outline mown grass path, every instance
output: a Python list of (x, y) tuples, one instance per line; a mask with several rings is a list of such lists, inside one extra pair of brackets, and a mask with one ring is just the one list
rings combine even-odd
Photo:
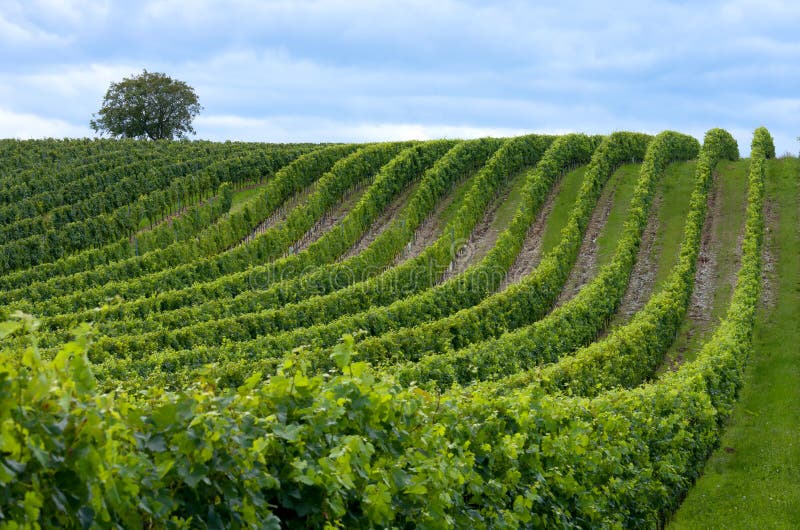
[(696, 167), (696, 161), (673, 162), (665, 169), (663, 177), (658, 182), (656, 194), (638, 252), (636, 263), (633, 268), (625, 295), (608, 329), (628, 323), (635, 313), (642, 309), (658, 285), (664, 281), (677, 263), (685, 223), (689, 210), (689, 202), (685, 199), (691, 195)]
[(767, 173), (767, 200), (774, 210), (767, 218), (767, 235), (765, 241), (774, 260), (774, 271), (766, 280), (775, 282), (774, 287), (763, 290), (774, 293), (774, 301), (761, 307), (754, 337), (754, 346), (739, 401), (718, 449), (709, 460), (704, 472), (676, 515), (670, 528), (679, 529), (714, 528), (800, 528), (800, 418), (800, 267), (800, 159), (789, 158), (769, 162)]
[(675, 341), (667, 353), (665, 365), (661, 369), (675, 368), (684, 362), (693, 360), (702, 346), (713, 334), (727, 310), (741, 259), (741, 238), (744, 230), (746, 203), (747, 177), (749, 172), (749, 160), (740, 160), (735, 162), (727, 161), (720, 162), (710, 196), (708, 219), (704, 229), (703, 242), (698, 260), (694, 291), (687, 315)]

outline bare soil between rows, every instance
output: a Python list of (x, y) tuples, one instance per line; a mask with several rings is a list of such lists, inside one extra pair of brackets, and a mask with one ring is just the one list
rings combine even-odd
[(301, 239), (291, 246), (287, 254), (297, 253), (305, 250), (327, 232), (334, 229), (346, 216), (368, 189), (369, 183), (367, 183), (347, 192), (340, 202), (323, 215), (306, 233)]
[(547, 222), (553, 210), (556, 198), (559, 194), (562, 186), (563, 179), (559, 179), (550, 191), (538, 214), (528, 230), (520, 252), (498, 291), (502, 291), (512, 284), (516, 283), (529, 274), (537, 267), (542, 257), (542, 239)]
[(575, 296), (580, 290), (597, 273), (597, 240), (613, 208), (616, 191), (616, 181), (606, 183), (614, 187), (606, 194), (602, 194), (594, 209), (582, 241), (578, 256), (554, 307), (559, 307)]
[[(500, 231), (492, 226), (500, 207), (509, 197), (511, 192), (513, 179), (509, 178), (501, 193), (493, 198), (480, 221), (473, 229), (469, 237), (453, 258), (449, 267), (445, 272), (440, 281), (442, 283), (462, 273), (470, 266), (476, 263), (486, 255), (495, 244)], [(524, 175), (517, 178), (525, 178)]]
[(440, 199), (432, 211), (420, 225), (416, 230), (412, 239), (397, 257), (394, 263), (395, 266), (400, 264), (408, 260), (418, 257), (428, 246), (432, 245), (441, 234), (444, 227), (441, 220), (445, 212), (451, 205), (455, 199), (459, 187), (466, 184), (468, 177), (453, 185)]
[(344, 260), (359, 254), (368, 248), (392, 223), (395, 219), (399, 211), (406, 206), (413, 191), (418, 187), (416, 182), (408, 186), (396, 197), (391, 202), (384, 210), (382, 214), (375, 220), (367, 231), (355, 245), (348, 250), (345, 254), (341, 256), (340, 260)]
[(657, 261), (660, 254), (660, 246), (657, 240), (659, 226), (658, 215), (664, 194), (658, 193), (654, 199), (648, 217), (647, 224), (643, 233), (635, 264), (631, 273), (626, 291), (617, 312), (616, 323), (623, 324), (628, 322), (633, 315), (644, 307), (652, 293), (657, 271)]

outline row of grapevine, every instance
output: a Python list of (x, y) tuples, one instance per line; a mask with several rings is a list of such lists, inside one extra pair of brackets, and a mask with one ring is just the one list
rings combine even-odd
[[(98, 379), (113, 387), (122, 377), (133, 384), (134, 374), (141, 378), (151, 378), (155, 381), (166, 381), (165, 373), (158, 370), (154, 371), (156, 366), (170, 373), (169, 386), (175, 381), (176, 374), (173, 370), (179, 366), (189, 366), (193, 367), (205, 362), (211, 362), (219, 351), (217, 347), (199, 347), (192, 350), (168, 350), (152, 353), (141, 359), (135, 359), (124, 357), (109, 357), (100, 364), (95, 365), (95, 372)], [(272, 286), (267, 292), (272, 291), (275, 298), (299, 296), (290, 290), (294, 285), (309, 286), (314, 289), (327, 289), (331, 292), (337, 290), (341, 277), (332, 275), (346, 265), (347, 261), (330, 264), (332, 274), (326, 275), (325, 268)], [(434, 181), (446, 176), (449, 182), (455, 183), (461, 174), (457, 170), (464, 162), (458, 163), (456, 158), (448, 158), (440, 169), (432, 168)], [(133, 324), (128, 324), (127, 317), (109, 316), (110, 310), (103, 309), (102, 325), (107, 329), (116, 323), (115, 329), (127, 329), (138, 322), (136, 315), (132, 315)], [(465, 193), (448, 206), (455, 211), (460, 211), (469, 194)], [(479, 174), (466, 177), (461, 185), (467, 190), (471, 190)], [(490, 156), (499, 147), (496, 142), (483, 156)], [(397, 223), (401, 228), (405, 226), (402, 214)], [(459, 147), (464, 146), (466, 142), (454, 148), (465, 153)], [(363, 253), (354, 257), (369, 257)], [(425, 192), (426, 187), (422, 186), (421, 192)], [(146, 303), (148, 299), (143, 299), (139, 302)], [(427, 208), (433, 208), (434, 204), (430, 204)], [(488, 147), (483, 145), (481, 151)], [(164, 312), (168, 315), (172, 312)]]
[(219, 155), (214, 153), (203, 156), (195, 156), (188, 160), (177, 160), (169, 156), (147, 158), (130, 164), (120, 164), (115, 158), (108, 161), (108, 169), (101, 171), (90, 170), (89, 182), (72, 182), (0, 208), (3, 225), (0, 231), (0, 242), (4, 243), (39, 233), (50, 228), (85, 219), (93, 214), (108, 213), (115, 208), (134, 201), (139, 195), (158, 189), (176, 177), (199, 171)]
[(18, 177), (35, 172), (44, 174), (55, 168), (59, 169), (63, 166), (93, 160), (93, 158), (113, 149), (101, 142), (85, 142), (81, 140), (43, 140), (27, 141), (7, 139), (0, 139), (0, 185), (6, 186), (16, 184)]
[(0, 161), (0, 209), (11, 203), (17, 203), (43, 193), (61, 192), (58, 188), (63, 188), (64, 196), (60, 200), (79, 199), (83, 197), (67, 190), (77, 190), (71, 186), (85, 188), (95, 174), (146, 159), (170, 158), (176, 160), (216, 153), (221, 156), (262, 150), (275, 151), (295, 150), (308, 151), (318, 148), (323, 144), (266, 144), (238, 142), (221, 143), (205, 141), (181, 142), (142, 142), (134, 140), (96, 140), (40, 140), (20, 141), (0, 140), (0, 146), (6, 149)]
[[(553, 363), (522, 370), (498, 380), (472, 386), (469, 391), (495, 395), (536, 384), (548, 392), (563, 392), (572, 395), (592, 396), (617, 386), (634, 387), (653, 375), (673, 341), (686, 312), (693, 286), (696, 263), (700, 250), (701, 234), (707, 207), (707, 200), (712, 173), (720, 159), (738, 159), (738, 148), (736, 142), (729, 133), (720, 129), (711, 129), (706, 135), (698, 160), (695, 180), (678, 261), (659, 292), (653, 295), (642, 310), (636, 313), (629, 323), (611, 331), (608, 336), (585, 347)], [(391, 368), (391, 372), (402, 383), (413, 381), (423, 384), (430, 380), (439, 384), (441, 390), (450, 385), (451, 379), (440, 380), (411, 363)]]
[[(122, 178), (125, 194), (115, 197), (124, 204), (103, 214), (113, 203), (95, 202), (91, 200), (85, 204), (79, 220), (60, 225), (49, 218), (45, 221), (40, 217), (35, 226), (27, 227), (35, 232), (41, 232), (8, 242), (0, 247), (0, 270), (6, 272), (55, 260), (64, 255), (79, 250), (112, 242), (123, 237), (128, 237), (136, 231), (145, 215), (152, 220), (168, 215), (170, 205), (190, 201), (192, 197), (207, 195), (219, 185), (214, 172), (207, 171), (199, 176), (189, 175), (181, 177), (186, 172), (203, 169), (203, 164), (194, 161), (173, 167), (174, 172), (166, 171), (151, 174), (162, 176), (149, 178), (134, 174), (130, 182)], [(285, 165), (301, 153), (297, 152), (278, 152), (265, 154), (272, 169)], [(149, 191), (153, 193), (137, 200), (140, 193)], [(171, 182), (171, 177), (179, 177)], [(9, 225), (10, 229), (19, 225)], [(128, 199), (134, 203), (125, 203)], [(133, 181), (140, 182), (134, 186)]]
[[(0, 244), (6, 245), (35, 236), (46, 238), (53, 232), (61, 230), (73, 230), (77, 227), (92, 223), (93, 217), (102, 215), (112, 219), (119, 216), (114, 210), (124, 211), (127, 219), (137, 223), (145, 218), (156, 219), (163, 216), (162, 210), (173, 204), (179, 204), (182, 197), (174, 197), (172, 202), (165, 200), (156, 201), (143, 195), (161, 191), (167, 186), (174, 186), (177, 180), (182, 179), (186, 181), (185, 187), (194, 182), (195, 178), (187, 178), (187, 174), (194, 174), (200, 172), (219, 157), (210, 155), (205, 157), (196, 158), (189, 162), (175, 162), (167, 160), (152, 160), (142, 164), (147, 170), (147, 174), (136, 174), (123, 178), (112, 174), (108, 176), (109, 181), (117, 183), (101, 191), (90, 195), (79, 201), (48, 210), (45, 215), (40, 215), (5, 224), (0, 231)], [(186, 198), (190, 196), (187, 189), (184, 194)]]
[[(102, 315), (103, 321), (123, 322), (126, 330), (146, 329), (144, 317), (151, 315), (160, 322), (175, 321), (193, 322), (202, 318), (217, 318), (221, 315), (214, 309), (220, 307), (227, 308), (234, 304), (253, 308), (275, 307), (339, 289), (351, 283), (363, 281), (384, 269), (413, 236), (416, 229), (458, 180), (484, 164), (486, 160), (500, 145), (500, 141), (489, 139), (460, 142), (440, 159), (424, 175), (419, 186), (395, 220), (362, 252), (348, 259), (323, 265), (318, 269), (308, 270), (307, 262), (286, 264), (287, 258), (201, 283), (110, 307)], [(279, 271), (288, 265), (304, 273), (295, 278), (283, 279)], [(327, 234), (308, 248), (309, 253), (318, 246), (325, 247), (336, 234)]]
[(544, 257), (536, 268), (525, 277), (502, 292), (490, 296), (471, 307), (462, 308), (455, 306), (458, 311), (436, 315), (432, 318), (415, 322), (401, 322), (387, 333), (366, 339), (358, 346), (363, 355), (374, 361), (387, 362), (391, 359), (413, 358), (415, 349), (421, 354), (429, 350), (431, 341), (441, 344), (443, 349), (455, 349), (537, 320), (545, 315), (553, 305), (575, 261), (589, 221), (603, 187), (615, 169), (625, 161), (642, 161), (651, 139), (645, 135), (626, 133), (613, 133), (598, 147), (584, 176), (584, 182), (556, 247)]
[[(304, 344), (331, 346), (345, 333), (356, 330), (375, 335), (407, 325), (401, 332), (365, 340), (360, 346), (360, 356), (385, 362), (402, 358), (402, 353), (420, 345), (419, 336), (445, 341), (458, 332), (459, 319), (481, 323), (485, 326), (498, 322), (503, 312), (496, 310), (480, 314), (497, 299), (520, 306), (519, 293), (524, 293), (530, 305), (509, 313), (518, 319), (535, 318), (544, 314), (553, 302), (572, 265), (594, 205), (599, 197), (603, 185), (615, 168), (624, 161), (643, 157), (650, 139), (646, 135), (615, 133), (598, 148), (586, 173), (584, 186), (562, 235), (562, 242), (523, 283), (523, 287), (493, 296), (477, 306), (427, 325), (416, 327), (411, 326), (447, 313), (449, 308), (470, 300), (465, 294), (474, 286), (482, 286), (481, 281), (488, 277), (499, 283), (516, 254), (513, 247), (520, 245), (528, 227), (519, 221), (530, 219), (531, 214), (522, 210), (514, 232), (509, 231), (498, 240), (498, 244), (482, 264), (440, 286), (384, 307), (374, 307), (362, 313), (344, 317), (332, 322), (282, 333), (226, 343), (222, 346), (193, 345), (192, 349), (174, 354), (162, 352), (152, 353), (148, 359), (131, 361), (110, 360), (117, 374), (123, 365), (147, 376), (153, 381), (167, 380), (177, 383), (191, 377), (197, 363), (213, 360), (219, 364), (215, 370), (226, 385), (238, 385), (253, 369), (271, 373), (281, 364), (280, 355)], [(587, 138), (566, 137), (552, 146), (542, 173), (532, 175), (532, 184), (539, 180), (552, 183), (559, 171), (570, 165), (572, 156), (577, 160), (588, 158), (592, 150)], [(320, 370), (329, 363), (327, 351), (315, 351), (308, 354)], [(540, 204), (544, 196), (544, 189), (539, 189), (536, 196)], [(487, 292), (481, 288), (475, 298), (479, 301)], [(479, 313), (475, 318), (464, 317), (472, 313)], [(161, 368), (161, 373), (153, 373), (153, 368)], [(395, 340), (398, 334), (405, 340)], [(381, 356), (377, 352), (392, 352)], [(529, 202), (523, 201), (522, 209)]]
[[(292, 271), (309, 271), (320, 265), (334, 260), (357, 242), (360, 237), (367, 231), (381, 211), (386, 207), (392, 199), (413, 183), (419, 180), (427, 169), (447, 151), (454, 146), (452, 141), (434, 141), (412, 146), (404, 150), (382, 167), (358, 202), (341, 221), (308, 248), (296, 254), (292, 254), (274, 262), (276, 277), (291, 277)], [(124, 323), (134, 325), (136, 321), (126, 320)], [(104, 327), (104, 334), (109, 332)], [(143, 331), (137, 328), (136, 333)]]
[[(680, 326), (686, 314), (695, 280), (696, 262), (699, 254), (707, 200), (712, 174), (719, 160), (738, 160), (738, 146), (730, 134), (720, 129), (712, 129), (706, 133), (702, 150), (698, 159), (694, 189), (692, 194), (679, 258), (670, 275), (658, 293), (653, 295), (642, 310), (636, 313), (628, 324), (612, 331), (607, 337), (543, 369), (535, 375), (536, 380), (552, 391), (557, 390), (575, 395), (592, 395), (617, 386), (634, 387), (652, 376), (662, 363), (665, 354), (677, 335)], [(520, 376), (514, 376), (515, 385), (520, 385)], [(529, 379), (530, 374), (524, 374), (523, 379)]]
[[(185, 146), (160, 145), (149, 149), (146, 144), (129, 143), (111, 145), (90, 157), (83, 149), (71, 150), (69, 146), (60, 145), (50, 164), (37, 164), (25, 170), (0, 178), (0, 220), (5, 223), (45, 213), (50, 208), (73, 202), (99, 190), (105, 185), (115, 182), (107, 177), (113, 175), (126, 176), (129, 171), (118, 171), (122, 168), (147, 168), (140, 163), (173, 158), (178, 154), (185, 155), (190, 153)], [(190, 146), (192, 154), (206, 151)]]
[[(691, 286), (710, 175), (718, 159), (736, 157), (736, 144), (725, 131), (709, 130), (700, 157), (678, 265), (666, 284), (632, 320), (602, 341), (543, 370), (528, 370), (530, 358), (498, 351), (515, 368), (463, 377), (464, 383), (521, 370), (505, 379), (433, 393), (405, 380), (408, 372), (387, 366), (378, 371), (361, 361), (366, 355), (350, 336), (328, 353), (336, 369), (323, 373), (309, 364), (308, 351), (287, 352), (272, 376), (264, 380), (253, 363), (235, 391), (219, 391), (219, 368), (198, 370), (193, 381), (174, 392), (143, 384), (134, 392), (104, 393), (98, 389), (88, 355), (93, 340), (85, 323), (76, 330), (76, 339), (45, 358), (37, 344), (41, 335), (33, 318), (24, 316), (0, 325), (0, 524), (49, 527), (348, 527), (512, 528), (529, 527), (661, 527), (699, 473), (733, 405), (750, 347), (761, 280), (765, 160), (775, 155), (771, 136), (761, 127), (753, 138), (745, 231), (738, 279), (726, 316), (695, 360), (644, 385), (685, 306)], [(615, 261), (619, 275), (632, 258), (658, 174), (670, 160), (698, 153), (690, 138), (663, 132), (650, 143)], [(569, 301), (561, 329), (569, 344), (574, 330), (593, 326), (598, 317)], [(469, 224), (475, 203), (477, 192), (466, 197), (457, 222)], [(493, 191), (488, 163), (475, 182)], [(645, 348), (650, 333), (658, 337), (658, 346)], [(560, 345), (560, 355), (575, 348)]]
[[(372, 223), (375, 216), (388, 204), (389, 194), (398, 195), (409, 176), (416, 175), (422, 168), (408, 167), (423, 154), (417, 146), (382, 169), (372, 187), (335, 229), (329, 231), (303, 251), (261, 266), (182, 289), (110, 308), (103, 315), (103, 332), (110, 334), (140, 332), (156, 329), (161, 317), (186, 318), (188, 313), (206, 315), (210, 320), (217, 309), (236, 303), (249, 307), (263, 307), (269, 304), (266, 294), (302, 297), (302, 289), (288, 289), (287, 285), (301, 285), (309, 280), (317, 293), (321, 278), (324, 286), (343, 279), (351, 281), (360, 275), (374, 274), (390, 263), (412, 236), (415, 227), (433, 207), (437, 198), (430, 193), (441, 195), (452, 181), (445, 181), (442, 177), (457, 178), (459, 174), (455, 169), (473, 166), (475, 158), (486, 158), (492, 142), (480, 141), (456, 144), (427, 171), (405, 207), (390, 226), (379, 235), (364, 251), (349, 259), (338, 261), (342, 254), (354, 245)], [(162, 314), (167, 303), (183, 307)], [(151, 313), (153, 318), (141, 319), (138, 315)]]
[[(258, 147), (234, 144), (230, 146), (224, 144), (198, 145), (191, 144), (184, 147), (172, 146), (168, 149), (158, 149), (146, 150), (129, 163), (130, 153), (126, 151), (114, 152), (97, 163), (80, 165), (48, 175), (47, 187), (38, 193), (18, 197), (13, 202), (0, 206), (0, 219), (5, 225), (0, 233), (4, 241), (9, 241), (11, 236), (24, 237), (25, 231), (32, 232), (44, 216), (48, 226), (53, 227), (84, 219), (91, 213), (108, 213), (115, 208), (133, 201), (138, 195), (159, 189), (165, 183), (187, 174), (199, 173), (211, 163), (231, 159), (231, 167), (241, 155), (251, 156), (257, 153), (274, 158), (277, 165), (282, 160), (291, 160), (311, 149), (307, 147), (297, 148), (278, 148), (271, 146)], [(20, 188), (23, 184), (18, 184), (5, 192), (11, 195)], [(79, 179), (72, 179), (73, 173), (79, 170), (84, 176)], [(24, 183), (27, 187), (33, 185), (29, 181)]]
[[(158, 274), (125, 282), (122, 293), (142, 292), (148, 284), (163, 290), (173, 284), (189, 284), (194, 281), (238, 271), (253, 263), (275, 259), (288, 250), (334, 205), (338, 198), (345, 196), (350, 190), (371, 180), (383, 165), (387, 164), (404, 146), (400, 144), (375, 144), (344, 158), (328, 173), (315, 183), (313, 191), (302, 204), (291, 210), (285, 221), (265, 231), (248, 244), (236, 246), (229, 251), (203, 259), (192, 261), (179, 267), (174, 267)], [(431, 143), (421, 149), (427, 157), (447, 147), (445, 143)], [(75, 315), (67, 315), (70, 319)]]
[(224, 182), (218, 188), (216, 194), (201, 202), (184, 208), (173, 218), (160, 223), (153, 228), (139, 231), (130, 238), (133, 255), (139, 255), (165, 247), (177, 242), (185, 241), (199, 233), (205, 227), (210, 225), (229, 212), (233, 199), (233, 189), (229, 182)]
[[(264, 336), (249, 340), (227, 343), (221, 347), (194, 344), (192, 350), (174, 355), (156, 353), (149, 358), (135, 362), (137, 373), (149, 373), (149, 378), (154, 378), (153, 368), (168, 365), (171, 369), (163, 375), (172, 382), (177, 382), (175, 370), (182, 368), (181, 372), (189, 377), (198, 359), (214, 358), (218, 362), (228, 360), (220, 368), (220, 373), (231, 374), (234, 366), (241, 372), (247, 371), (249, 351), (259, 351), (259, 360), (276, 363), (278, 355), (304, 344), (334, 344), (344, 333), (354, 330), (375, 334), (395, 327), (406, 326), (437, 317), (479, 300), (495, 289), (517, 256), (531, 223), (538, 212), (548, 192), (559, 176), (569, 168), (588, 161), (599, 140), (580, 135), (568, 135), (558, 139), (550, 145), (535, 169), (528, 173), (526, 183), (521, 192), (523, 198), (509, 228), (500, 235), (496, 245), (481, 262), (464, 273), (442, 284), (384, 307), (374, 307), (364, 312), (340, 318), (328, 324), (321, 324), (271, 336)], [(600, 188), (593, 183), (591, 187), (596, 201)], [(182, 333), (181, 328), (175, 332), (162, 332), (161, 336)], [(119, 361), (110, 361), (116, 371), (120, 369)], [(591, 209), (587, 207), (585, 215), (589, 216)], [(190, 359), (188, 366), (179, 366)], [(144, 336), (152, 341), (153, 334)], [(601, 180), (605, 177), (598, 173), (597, 178)]]
[[(200, 202), (184, 208), (165, 223), (160, 223), (155, 227), (138, 231), (132, 237), (123, 237), (115, 242), (98, 247), (93, 247), (50, 262), (0, 276), (0, 288), (11, 290), (30, 283), (55, 278), (66, 274), (84, 271), (116, 261), (143, 254), (195, 236), (207, 226), (215, 222), (228, 212), (231, 205), (233, 189), (228, 182), (224, 182), (217, 189), (215, 194)], [(161, 190), (153, 194), (162, 193), (169, 194), (173, 188)]]
[[(253, 337), (258, 334), (306, 325), (315, 321), (378, 304), (380, 295), (391, 301), (404, 292), (401, 281), (416, 283), (423, 288), (435, 281), (450, 261), (453, 254), (452, 243), (460, 240), (471, 231), (505, 176), (516, 172), (536, 161), (553, 141), (552, 137), (530, 136), (512, 140), (501, 147), (484, 168), (475, 183), (459, 213), (440, 239), (421, 256), (392, 269), (376, 277), (321, 297), (316, 297), (280, 308), (257, 312), (251, 315), (234, 317), (238, 320), (246, 318), (246, 323), (230, 319), (207, 322), (176, 332), (177, 340), (163, 335), (164, 345), (180, 346), (182, 340), (191, 341), (191, 335), (210, 341), (218, 341), (225, 337)], [(114, 351), (128, 351), (135, 353), (146, 350), (157, 335), (153, 334), (127, 336), (108, 342), (104, 347), (114, 346)], [(386, 276), (393, 276), (396, 280), (386, 282)], [(439, 272), (431, 271), (431, 267), (438, 268)]]
[[(460, 345), (447, 336), (441, 341), (437, 336), (417, 333), (416, 350), (407, 349), (404, 356), (394, 358), (418, 362), (411, 370), (423, 380), (434, 380), (446, 385), (454, 381), (464, 383), (479, 379), (490, 379), (513, 374), (533, 364), (551, 361), (584, 345), (591, 343), (604, 328), (614, 314), (624, 294), (637, 254), (639, 243), (646, 224), (657, 181), (667, 164), (675, 160), (686, 160), (697, 156), (699, 145), (694, 138), (667, 131), (658, 135), (648, 147), (621, 236), (611, 261), (600, 270), (594, 279), (584, 286), (577, 295), (542, 319), (530, 325), (504, 332), (503, 320), (464, 321), (458, 329)], [(520, 318), (508, 312), (514, 320)]]
[[(278, 171), (259, 193), (234, 215), (226, 216), (217, 223), (207, 227), (194, 241), (167, 247), (141, 256), (137, 256), (87, 271), (80, 271), (63, 278), (55, 278), (31, 284), (17, 290), (0, 293), (0, 302), (12, 302), (23, 310), (27, 307), (21, 300), (36, 300), (46, 310), (41, 314), (56, 314), (96, 306), (119, 292), (118, 286), (128, 279), (154, 273), (191, 262), (203, 256), (215, 254), (235, 244), (249, 234), (261, 221), (267, 217), (285, 201), (317, 180), (337, 163), (358, 149), (354, 144), (324, 148), (302, 156)], [(260, 169), (264, 161), (255, 156), (252, 161)], [(81, 291), (78, 296), (73, 291)]]
[[(496, 245), (480, 263), (458, 278), (406, 299), (414, 299), (427, 293), (437, 293), (438, 300), (397, 308), (399, 301), (385, 308), (395, 315), (394, 320), (399, 324), (403, 318), (420, 319), (431, 310), (443, 312), (455, 304), (468, 304), (473, 300), (495, 290), (497, 285), (518, 254), (529, 226), (544, 201), (547, 193), (559, 176), (566, 168), (587, 162), (593, 147), (592, 139), (581, 135), (570, 135), (556, 139), (537, 166), (537, 170), (528, 172), (525, 185), (520, 192), (522, 199), (510, 227), (499, 236)], [(152, 320), (170, 328), (183, 327), (192, 322), (210, 320), (252, 312), (254, 307), (274, 306), (270, 299), (261, 292), (255, 291), (222, 303), (218, 300), (185, 311), (153, 315)], [(348, 329), (365, 329), (362, 325), (355, 323)]]
[[(696, 360), (662, 376), (658, 381), (629, 390), (611, 390), (592, 399), (557, 396), (541, 396), (538, 390), (524, 389), (511, 393), (491, 405), (505, 412), (502, 420), (483, 425), (489, 434), (505, 428), (525, 434), (525, 443), (516, 447), (516, 455), (525, 455), (529, 446), (542, 448), (534, 457), (514, 458), (514, 462), (524, 473), (514, 493), (535, 490), (537, 519), (545, 524), (571, 523), (595, 526), (656, 527), (672, 511), (699, 473), (706, 458), (717, 443), (720, 431), (733, 405), (750, 348), (761, 283), (761, 249), (764, 228), (763, 201), (765, 159), (774, 152), (772, 140), (765, 128), (756, 129), (752, 146), (747, 213), (741, 265), (735, 290), (725, 318), (712, 337), (701, 349)], [(494, 451), (483, 458), (504, 458), (501, 451)], [(476, 421), (464, 413), (463, 422)], [(568, 476), (558, 472), (569, 468)]]

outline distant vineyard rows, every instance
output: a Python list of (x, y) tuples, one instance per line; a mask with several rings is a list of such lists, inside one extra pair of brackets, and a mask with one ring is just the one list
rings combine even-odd
[[(702, 142), (681, 133), (545, 136), (338, 145), (111, 141), (0, 141), (0, 445), (0, 528), (48, 527), (453, 528), (658, 527), (669, 517), (701, 471), (733, 407), (749, 352), (761, 281), (765, 166), (775, 153), (770, 132), (760, 127), (753, 135), (741, 253), (732, 294), (723, 318), (690, 362), (665, 368), (665, 355), (673, 344), (690, 307), (715, 169), (722, 160), (739, 160), (739, 148), (729, 132), (712, 128)], [(672, 164), (692, 161), (694, 174), (674, 265), (633, 316), (613, 325), (631, 281), (665, 173)], [(562, 294), (579, 267), (602, 203), (620, 210), (610, 255), (570, 297)], [(506, 277), (551, 226), (559, 241), (539, 253), (506, 288)], [(624, 200), (614, 201), (615, 173), (625, 164), (636, 164), (637, 176)], [(581, 178), (563, 210), (550, 211), (568, 174)]]

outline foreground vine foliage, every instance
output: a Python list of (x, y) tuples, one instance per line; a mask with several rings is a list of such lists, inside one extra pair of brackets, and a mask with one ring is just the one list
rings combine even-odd
[[(386, 363), (378, 369), (363, 361), (356, 338), (349, 333), (331, 349), (298, 348), (279, 357), (269, 375), (250, 371), (237, 389), (223, 387), (215, 364), (196, 368), (187, 384), (171, 392), (154, 385), (127, 386), (118, 372), (119, 386), (98, 385), (90, 358), (104, 342), (87, 322), (72, 329), (73, 340), (50, 350), (39, 345), (50, 334), (36, 318), (17, 310), (0, 327), (0, 528), (377, 528), (580, 528), (657, 527), (665, 521), (700, 472), (733, 407), (750, 347), (761, 278), (765, 163), (775, 152), (768, 130), (759, 127), (753, 138), (741, 262), (733, 294), (724, 319), (694, 360), (656, 377), (654, 367), (668, 337), (682, 317), (692, 281), (710, 174), (719, 159), (738, 157), (735, 141), (724, 130), (709, 130), (699, 155), (695, 186), (678, 267), (663, 288), (639, 314), (604, 340), (540, 370), (521, 362), (500, 380), (424, 389), (407, 377), (412, 363), (396, 373)], [(648, 179), (672, 158), (688, 158), (698, 151), (688, 138), (664, 132), (651, 145), (642, 174), (648, 175), (620, 247), (629, 255), (635, 249), (652, 188)], [(452, 150), (450, 143), (434, 148), (416, 173), (432, 176), (446, 170), (432, 161)], [(531, 137), (525, 141), (537, 147), (536, 159), (553, 159), (552, 139)], [(472, 199), (485, 206), (492, 187), (488, 176)], [(587, 138), (575, 138), (584, 161), (595, 147)], [(565, 319), (565, 325), (592, 325), (589, 319)], [(17, 172), (34, 162), (20, 155)], [(475, 222), (472, 214), (453, 222), (470, 225)], [(644, 336), (652, 332), (660, 338), (652, 347)], [(413, 146), (393, 146), (396, 155)], [(319, 370), (321, 355), (331, 370)], [(490, 157), (489, 145), (478, 159)], [(565, 315), (577, 310), (563, 305)], [(622, 267), (619, 281), (629, 274)]]

